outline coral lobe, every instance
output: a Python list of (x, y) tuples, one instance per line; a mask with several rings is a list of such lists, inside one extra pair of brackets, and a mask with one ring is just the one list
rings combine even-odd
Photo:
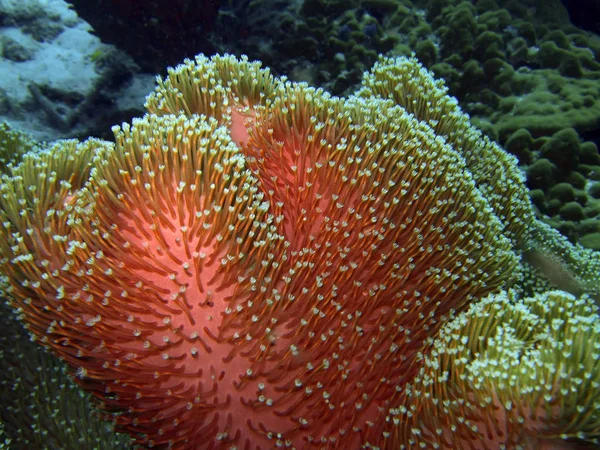
[[(517, 178), (500, 160), (492, 172), (470, 173), (467, 156), (451, 145), (457, 137), (439, 130), (390, 100), (362, 90), (359, 95), (339, 99), (304, 85), (273, 78), (261, 65), (227, 56), (199, 57), (171, 70), (147, 101), (148, 115), (114, 129), (115, 145), (92, 140), (83, 144), (63, 143), (41, 154), (29, 154), (2, 179), (0, 249), (4, 289), (33, 335), (71, 365), (81, 385), (95, 395), (105, 415), (143, 446), (163, 448), (357, 448), (362, 445), (394, 447), (407, 443), (394, 425), (392, 411), (406, 398), (404, 391), (423, 365), (423, 353), (446, 319), (479, 298), (511, 285), (518, 260), (512, 244), (528, 233), (527, 224), (518, 222), (512, 209), (525, 210), (517, 186), (499, 188), (492, 200), (487, 195), (504, 176)], [(403, 65), (414, 67), (414, 60), (383, 61), (372, 76), (386, 77)], [(447, 105), (444, 92), (431, 83), (429, 100)], [(501, 152), (486, 141), (488, 152)], [(466, 127), (457, 112), (452, 119)], [(472, 152), (477, 135), (469, 135)]]

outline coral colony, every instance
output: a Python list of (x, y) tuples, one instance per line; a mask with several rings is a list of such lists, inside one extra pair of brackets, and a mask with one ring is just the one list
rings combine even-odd
[[(589, 295), (598, 295), (598, 257), (572, 246), (535, 220), (522, 178), (513, 158), (474, 128), (440, 83), (413, 58), (380, 59), (354, 95), (340, 99), (305, 84), (288, 82), (244, 58), (200, 56), (171, 70), (146, 101), (147, 115), (114, 129), (115, 144), (98, 140), (60, 142), (41, 152), (27, 152), (20, 163), (8, 164), (1, 188), (0, 268), (4, 293), (34, 338), (66, 362), (81, 386), (95, 397), (102, 414), (142, 447), (183, 449), (358, 448), (536, 448), (595, 441), (600, 432), (599, 325), (596, 306)], [(550, 290), (551, 272), (569, 272), (571, 293)]]

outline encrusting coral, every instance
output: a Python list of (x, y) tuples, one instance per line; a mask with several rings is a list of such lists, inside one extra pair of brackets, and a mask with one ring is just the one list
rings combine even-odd
[[(519, 241), (533, 226), (517, 175), (501, 160), (472, 170), (475, 149), (452, 135), (442, 118), (428, 120), (375, 91), (339, 99), (321, 90), (275, 78), (258, 64), (229, 56), (199, 57), (172, 70), (147, 100), (148, 115), (114, 128), (115, 144), (95, 140), (60, 143), (43, 152), (26, 154), (19, 166), (9, 167), (0, 187), (0, 268), (4, 293), (35, 338), (71, 365), (80, 384), (94, 395), (106, 416), (143, 446), (163, 448), (344, 448), (404, 444), (402, 434), (388, 414), (408, 398), (404, 391), (423, 367), (424, 353), (447, 318), (485, 296), (518, 283)], [(416, 103), (451, 105), (440, 85), (432, 83), (431, 92), (415, 90)], [(414, 59), (385, 60), (372, 71), (377, 76), (417, 65)], [(485, 155), (499, 155), (500, 149), (484, 140)]]

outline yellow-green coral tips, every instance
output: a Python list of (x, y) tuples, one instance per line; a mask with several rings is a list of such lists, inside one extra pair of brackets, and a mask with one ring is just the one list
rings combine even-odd
[(0, 123), (0, 172), (4, 172), (8, 170), (8, 166), (19, 162), (21, 157), (26, 153), (34, 149), (36, 144), (31, 137), (24, 133), (13, 130), (8, 124), (4, 123)]

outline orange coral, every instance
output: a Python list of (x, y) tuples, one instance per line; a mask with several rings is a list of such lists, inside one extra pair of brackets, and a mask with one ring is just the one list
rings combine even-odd
[(172, 70), (146, 104), (151, 114), (115, 129), (116, 145), (95, 141), (59, 144), (43, 154), (28, 156), (4, 178), (0, 193), (1, 213), (0, 262), (5, 290), (33, 334), (70, 364), (84, 387), (92, 391), (109, 417), (144, 446), (180, 448), (351, 448), (363, 444), (367, 433), (382, 438), (391, 430), (385, 412), (399, 401), (402, 389), (418, 370), (417, 355), (453, 308), (461, 310), (473, 300), (508, 284), (517, 261), (501, 223), (477, 188), (461, 155), (425, 124), (391, 102), (375, 98), (336, 99), (319, 90), (275, 79), (256, 64), (229, 57), (201, 58)]

